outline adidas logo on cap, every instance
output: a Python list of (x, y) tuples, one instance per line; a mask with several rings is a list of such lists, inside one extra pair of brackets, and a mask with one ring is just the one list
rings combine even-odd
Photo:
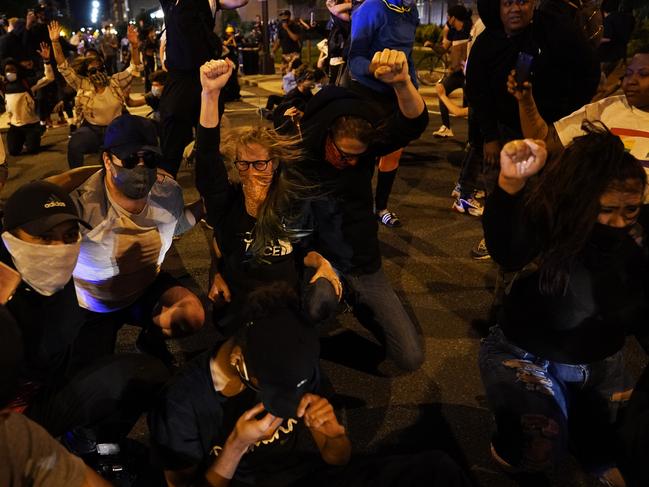
[(56, 196), (52, 194), (50, 196), (44, 205), (44, 208), (62, 207), (66, 207), (67, 205)]

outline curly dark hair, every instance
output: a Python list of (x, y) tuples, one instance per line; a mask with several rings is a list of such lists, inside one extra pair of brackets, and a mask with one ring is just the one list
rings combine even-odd
[(616, 190), (643, 193), (646, 186), (647, 177), (641, 163), (626, 150), (620, 138), (611, 133), (602, 122), (596, 124), (585, 122), (582, 128), (587, 134), (574, 139), (559, 157), (549, 162), (531, 186), (525, 197), (525, 217), (537, 225), (543, 238), (543, 248), (540, 258), (540, 291), (545, 294), (560, 294), (566, 291), (569, 280), (570, 271), (579, 255), (588, 242), (600, 211), (600, 196), (608, 190)]

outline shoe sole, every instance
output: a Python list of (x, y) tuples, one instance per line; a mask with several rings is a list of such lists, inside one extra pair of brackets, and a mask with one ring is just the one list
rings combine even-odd
[(471, 213), (471, 211), (469, 210), (464, 209), (463, 207), (459, 207), (454, 204), (451, 209), (456, 212), (460, 214), (462, 214), (478, 218), (482, 216), (482, 213), (478, 214)]
[(478, 255), (471, 252), (471, 255), (472, 259), (477, 260), (487, 260), (491, 259), (491, 256), (489, 254), (483, 255)]

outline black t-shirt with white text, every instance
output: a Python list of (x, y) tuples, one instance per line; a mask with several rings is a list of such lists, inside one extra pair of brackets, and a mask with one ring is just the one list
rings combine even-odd
[[(209, 366), (210, 359), (216, 352), (212, 350), (198, 356), (176, 375), (163, 391), (162, 396), (148, 418), (154, 460), (165, 470), (179, 470), (197, 466), (200, 473), (204, 472), (219, 454), (237, 421), (243, 413), (260, 402), (256, 392), (247, 389), (232, 397), (226, 397), (214, 389)], [(310, 434), (302, 420), (286, 419), (273, 437), (255, 444), (242, 458), (234, 476), (237, 481), (264, 486), (285, 486), (295, 483), (323, 465)]]

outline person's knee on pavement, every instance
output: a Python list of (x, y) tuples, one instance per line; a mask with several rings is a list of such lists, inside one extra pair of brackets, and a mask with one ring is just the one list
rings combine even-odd
[(422, 345), (420, 344), (415, 348), (408, 351), (408, 353), (396, 355), (396, 354), (390, 357), (397, 365), (401, 369), (406, 372), (413, 372), (419, 369), (422, 365), (425, 359), (425, 353)]

